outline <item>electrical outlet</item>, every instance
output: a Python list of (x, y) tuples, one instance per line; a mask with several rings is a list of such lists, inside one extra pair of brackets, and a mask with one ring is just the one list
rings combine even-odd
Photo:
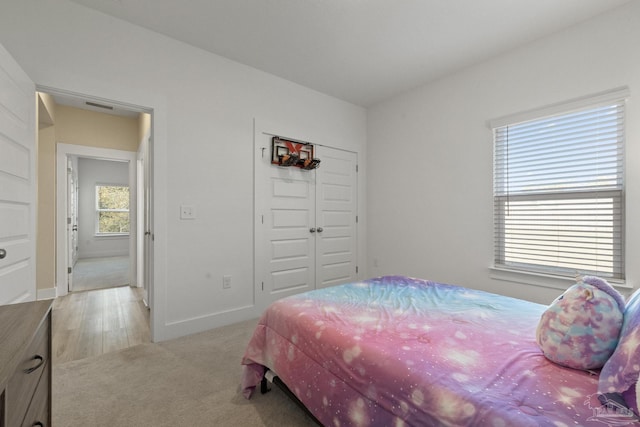
[(230, 275), (227, 275), (223, 276), (223, 287), (224, 289), (228, 289), (231, 288), (231, 277)]
[(194, 219), (196, 218), (196, 214), (195, 207), (192, 205), (181, 205), (180, 208), (180, 219)]

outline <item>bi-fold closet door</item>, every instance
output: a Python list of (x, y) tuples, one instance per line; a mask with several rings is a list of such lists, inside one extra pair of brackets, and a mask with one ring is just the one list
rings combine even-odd
[(315, 157), (321, 159), (320, 168), (312, 170), (306, 170), (296, 167), (284, 167), (271, 164), (271, 134), (257, 134), (256, 148), (259, 152), (256, 163), (256, 230), (255, 234), (256, 280), (256, 303), (262, 306), (285, 296), (356, 280), (357, 274), (357, 153), (315, 145)]

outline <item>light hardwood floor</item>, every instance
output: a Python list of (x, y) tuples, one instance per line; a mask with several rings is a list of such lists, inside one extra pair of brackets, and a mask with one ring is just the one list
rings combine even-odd
[(56, 364), (98, 355), (143, 343), (150, 343), (149, 312), (142, 301), (142, 288), (122, 287), (82, 292), (73, 292), (54, 301), (52, 322), (52, 353), (53, 363)]

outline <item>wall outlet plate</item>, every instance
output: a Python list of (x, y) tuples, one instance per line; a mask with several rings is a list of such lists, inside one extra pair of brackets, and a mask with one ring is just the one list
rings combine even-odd
[(195, 219), (196, 217), (196, 211), (194, 206), (192, 205), (181, 205), (180, 208), (180, 219)]

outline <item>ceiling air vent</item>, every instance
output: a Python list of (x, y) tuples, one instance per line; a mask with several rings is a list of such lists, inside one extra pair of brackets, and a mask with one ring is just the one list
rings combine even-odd
[(110, 106), (96, 103), (88, 101), (86, 101), (85, 104), (89, 106), (111, 110), (113, 110), (113, 106)]

